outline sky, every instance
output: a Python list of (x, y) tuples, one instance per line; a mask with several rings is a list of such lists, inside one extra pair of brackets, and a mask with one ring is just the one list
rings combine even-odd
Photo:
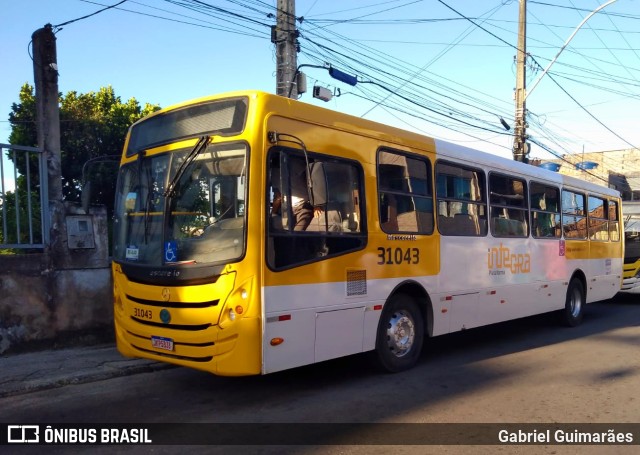
[[(302, 67), (308, 78), (309, 92), (300, 96), (300, 100), (511, 158), (513, 140), (515, 69), (519, 9), (518, 0), (348, 0), (297, 0), (295, 12), (300, 33), (297, 63), (325, 68)], [(132, 98), (164, 107), (201, 96), (242, 89), (276, 92), (275, 53), (268, 28), (275, 23), (276, 0), (130, 0), (86, 18), (120, 0), (0, 0), (0, 56), (3, 63), (0, 73), (0, 143), (7, 143), (10, 132), (9, 113), (23, 83), (33, 84), (31, 34), (50, 22), (56, 31), (60, 91), (86, 93), (111, 85), (123, 101)], [(550, 159), (563, 155), (640, 147), (640, 0), (616, 0), (577, 28), (592, 11), (604, 4), (606, 0), (527, 0), (527, 87), (539, 83), (527, 96), (527, 121), (532, 143), (531, 156)], [(329, 77), (328, 64), (359, 78), (355, 88)], [(311, 90), (315, 83), (335, 93), (329, 103), (312, 98)], [(546, 73), (542, 72), (557, 55), (557, 59)], [(501, 118), (512, 128), (508, 132), (501, 124)]]

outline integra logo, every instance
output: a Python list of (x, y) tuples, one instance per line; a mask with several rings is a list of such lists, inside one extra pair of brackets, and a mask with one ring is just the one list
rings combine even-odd
[(508, 270), (513, 274), (531, 273), (531, 258), (529, 253), (518, 253), (512, 252), (510, 248), (503, 246), (501, 242), (499, 247), (493, 247), (488, 249), (488, 267), (490, 275), (504, 275)]

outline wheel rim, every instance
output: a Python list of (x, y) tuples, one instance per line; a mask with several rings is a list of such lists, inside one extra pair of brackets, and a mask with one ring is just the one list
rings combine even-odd
[(569, 307), (570, 312), (571, 316), (575, 318), (579, 316), (582, 306), (582, 296), (578, 288), (574, 288), (570, 298)]
[(414, 344), (415, 334), (415, 325), (411, 314), (403, 310), (395, 312), (391, 317), (388, 324), (387, 333), (387, 344), (391, 353), (397, 357), (402, 357), (408, 354), (411, 350)]

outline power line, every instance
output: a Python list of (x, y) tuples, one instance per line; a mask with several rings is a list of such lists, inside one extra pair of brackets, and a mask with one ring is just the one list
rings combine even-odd
[[(573, 6), (570, 7), (565, 5), (560, 5), (543, 2), (533, 0), (529, 0), (530, 4), (535, 4), (552, 7), (584, 12), (590, 13), (592, 10), (590, 9), (580, 8)], [(632, 19), (640, 19), (640, 15), (636, 15), (624, 14), (618, 13), (606, 12), (607, 15), (623, 18)], [(598, 14), (606, 14), (602, 12)]]
[(93, 13), (84, 16), (71, 20), (65, 22), (54, 26), (54, 28), (59, 29), (59, 28), (72, 23), (89, 18), (107, 10), (114, 8), (126, 2), (128, 0), (123, 0), (117, 3), (106, 7)]
[[(128, 0), (132, 3), (148, 8), (165, 12), (168, 14), (191, 19), (205, 23), (196, 23), (178, 19), (158, 15), (135, 10), (117, 7), (115, 8), (121, 11), (170, 22), (202, 28), (226, 32), (252, 37), (267, 39), (269, 35), (266, 31), (260, 34), (257, 30), (253, 30), (257, 33), (250, 33), (247, 27), (243, 27), (238, 29), (234, 29), (226, 25), (213, 26), (213, 22), (184, 15), (175, 12), (162, 9), (139, 2)], [(78, 0), (87, 3), (105, 6), (103, 4), (90, 0)], [(225, 20), (224, 24), (229, 24)]]
[[(457, 37), (453, 44), (451, 44), (444, 50), (440, 52), (437, 56), (430, 60), (421, 68), (410, 77), (401, 87), (409, 83), (417, 76), (452, 49), (461, 41), (472, 32), (470, 28)], [(373, 110), (377, 105), (374, 105), (361, 116), (361, 118), (365, 116)], [(498, 7), (493, 9), (493, 12), (497, 11)]]
[[(441, 106), (441, 109), (437, 109), (428, 105), (428, 101), (417, 96), (415, 91), (411, 91), (405, 95), (401, 89), (404, 81), (406, 86), (406, 80), (396, 77), (385, 71), (377, 69), (378, 72), (383, 73), (387, 76), (394, 77), (401, 86), (393, 90), (386, 84), (363, 71), (359, 71), (359, 74), (364, 76), (371, 80), (359, 81), (359, 83), (370, 83), (375, 85), (389, 93), (397, 97), (431, 112), (472, 127), (494, 132), (496, 131), (493, 122), (489, 127), (471, 123), (459, 117), (466, 117), (477, 120), (481, 120), (476, 117), (471, 116), (467, 113), (451, 106)], [(352, 58), (346, 54), (310, 39), (306, 38), (310, 42), (323, 49), (331, 52), (333, 56), (339, 55), (347, 61)], [(459, 115), (457, 117), (448, 112), (454, 112)], [(413, 83), (412, 85), (415, 89), (418, 85)], [(431, 90), (424, 87), (421, 88)]]
[[(464, 87), (443, 75), (420, 71), (419, 67), (370, 47), (347, 37), (329, 31), (330, 26), (337, 25), (349, 26), (369, 24), (374, 26), (381, 25), (387, 20), (375, 19), (371, 17), (383, 11), (398, 10), (416, 2), (404, 0), (393, 0), (357, 8), (353, 8), (332, 12), (333, 18), (344, 12), (369, 11), (349, 18), (325, 20), (320, 18), (326, 14), (315, 14), (312, 19), (297, 18), (301, 23), (301, 36), (304, 46), (300, 53), (311, 61), (320, 64), (330, 62), (385, 87), (372, 87), (361, 95), (380, 101), (392, 90), (397, 90), (400, 97), (394, 98), (395, 102), (384, 105), (397, 105), (404, 110), (403, 115), (410, 115), (426, 108), (431, 109), (428, 119), (420, 119), (449, 128), (456, 123), (472, 137), (471, 129), (497, 133), (495, 129), (495, 115), (510, 117), (511, 104), (502, 99), (478, 91), (473, 87)], [(117, 9), (169, 21), (265, 39), (269, 39), (269, 19), (277, 11), (272, 4), (259, 0), (225, 0), (238, 7), (235, 11), (203, 1), (193, 0), (172, 0), (166, 2), (180, 9), (188, 9), (194, 13), (188, 16), (130, 0), (130, 2), (157, 11), (162, 11), (161, 15), (121, 8)], [(552, 76), (617, 94), (623, 91), (607, 87), (607, 83), (634, 84), (633, 78), (622, 78), (618, 75), (609, 75), (606, 70), (574, 67), (558, 62), (571, 70), (567, 73), (553, 72)], [(438, 2), (458, 14), (460, 18), (415, 19), (415, 24), (439, 21), (465, 20), (494, 37), (502, 46), (513, 49), (518, 48), (491, 30), (503, 30), (495, 26), (501, 21), (490, 19), (481, 20), (460, 13), (442, 1)], [(540, 139), (546, 141), (553, 140), (554, 131), (546, 129)], [(412, 21), (388, 19), (388, 24), (405, 26)], [(467, 44), (460, 40), (449, 44), (449, 49)], [(626, 65), (607, 62), (632, 72), (637, 70)], [(636, 20), (640, 16), (613, 16)], [(605, 47), (610, 51), (616, 49), (607, 42)], [(441, 116), (444, 122), (435, 120), (435, 116)], [(626, 42), (630, 51), (634, 49)], [(195, 17), (201, 15), (210, 19)], [(576, 101), (581, 108), (587, 109)]]
[(621, 136), (606, 125), (594, 115), (585, 107), (579, 102), (559, 83), (552, 77), (548, 72), (547, 75), (569, 98), (594, 120), (619, 139), (633, 148), (637, 149), (638, 147), (628, 141)]
[[(594, 34), (600, 42), (608, 51), (616, 61), (618, 65), (626, 70), (626, 71), (631, 77), (634, 81), (638, 82), (638, 81), (631, 72), (609, 48), (606, 43), (600, 36), (597, 32), (592, 29), (589, 23), (586, 23), (586, 25), (589, 29), (593, 31)], [(573, 6), (573, 2), (571, 2), (572, 4)]]

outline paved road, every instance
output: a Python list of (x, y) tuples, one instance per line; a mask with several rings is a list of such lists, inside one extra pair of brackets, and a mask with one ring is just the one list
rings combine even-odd
[[(223, 423), (270, 422), (485, 423), (567, 422), (572, 423), (640, 423), (640, 300), (637, 295), (611, 301), (589, 305), (582, 325), (576, 328), (559, 327), (551, 316), (545, 315), (441, 337), (431, 340), (418, 366), (410, 371), (397, 375), (380, 374), (370, 367), (365, 356), (357, 356), (261, 377), (223, 378), (184, 368), (175, 368), (3, 398), (0, 409), (1, 418), (27, 423), (92, 422), (148, 423), (213, 422)], [(638, 447), (483, 446), (472, 448), (457, 446), (402, 446), (393, 448), (393, 453), (612, 453), (635, 453)], [(256, 453), (357, 453), (389, 453), (388, 446), (320, 446), (316, 447), (281, 447), (251, 448)], [(177, 449), (154, 446), (153, 453), (172, 453)], [(218, 448), (215, 453), (237, 453), (237, 447)], [(200, 452), (201, 447), (184, 447), (181, 452)], [(142, 453), (150, 450), (133, 447), (127, 450)]]

